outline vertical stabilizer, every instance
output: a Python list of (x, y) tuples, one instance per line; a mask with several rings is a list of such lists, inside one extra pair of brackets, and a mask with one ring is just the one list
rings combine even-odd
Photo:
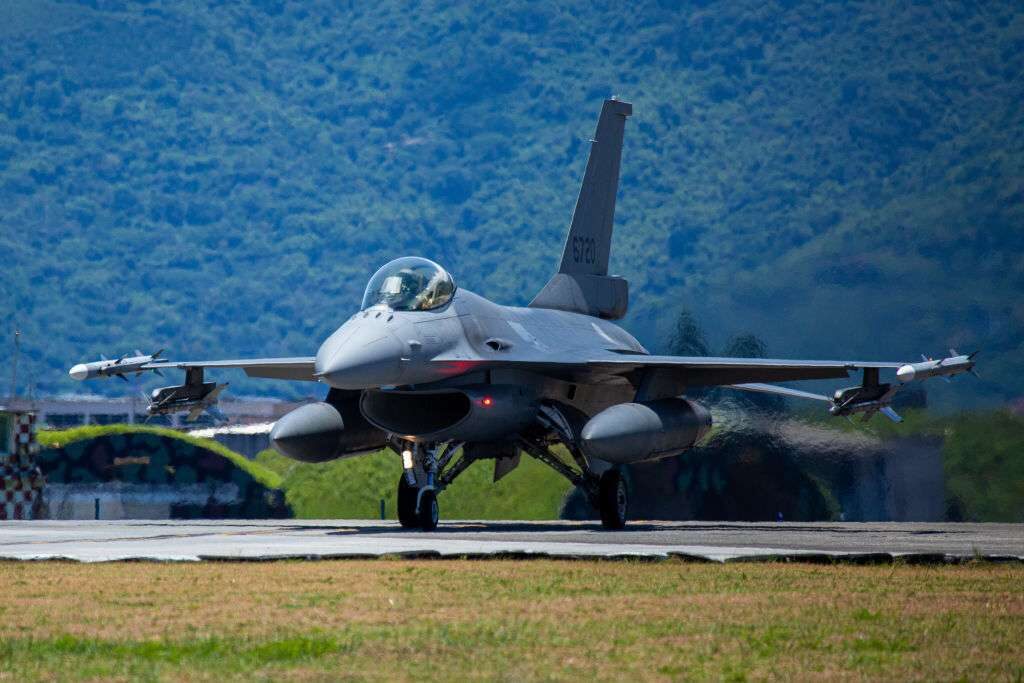
[(619, 179), (620, 164), (626, 118), (632, 114), (632, 104), (615, 100), (606, 100), (603, 105), (590, 153), (585, 174), (575, 208), (558, 272), (572, 274), (607, 275), (615, 205)]
[(546, 308), (577, 312), (609, 319), (616, 319), (624, 316), (628, 307), (628, 284), (624, 279), (607, 276), (616, 198), (626, 117), (632, 114), (632, 104), (612, 99), (604, 102), (592, 145), (583, 181), (572, 218), (558, 271), (529, 305), (535, 308)]

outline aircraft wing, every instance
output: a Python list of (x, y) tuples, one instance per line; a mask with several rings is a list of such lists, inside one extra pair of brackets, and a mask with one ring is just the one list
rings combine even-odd
[(688, 386), (711, 386), (847, 378), (851, 371), (867, 369), (898, 369), (906, 363), (844, 360), (803, 360), (709, 357), (689, 357), (618, 353), (610, 351), (581, 357), (570, 352), (538, 354), (533, 358), (525, 357), (502, 359), (475, 359), (435, 358), (434, 362), (450, 362), (462, 368), (476, 365), (490, 369), (505, 367), (531, 370), (571, 380), (593, 380), (620, 377), (638, 386), (643, 382), (657, 382), (670, 396)]
[[(473, 367), (490, 370), (508, 368), (533, 371), (566, 381), (628, 383), (636, 389), (637, 400), (651, 400), (681, 395), (692, 386), (721, 386), (740, 390), (770, 393), (829, 402), (831, 414), (846, 416), (861, 412), (867, 418), (879, 411), (898, 423), (901, 419), (890, 407), (892, 397), (902, 384), (884, 384), (879, 381), (879, 372), (885, 368), (905, 373), (909, 365), (899, 362), (837, 360), (833, 361), (742, 358), (656, 356), (644, 354), (623, 354), (612, 351), (598, 352), (590, 357), (574, 358), (571, 353), (556, 351), (535, 359), (531, 358), (457, 361), (453, 366), (464, 372)], [(861, 385), (840, 390), (832, 397), (770, 384), (780, 382), (847, 378), (850, 371), (863, 371)], [(937, 362), (945, 374), (952, 374), (969, 371), (974, 365), (969, 356), (946, 365), (944, 361), (927, 361), (925, 371)]]
[(165, 361), (148, 364), (140, 367), (141, 370), (152, 370), (174, 368), (187, 370), (191, 368), (241, 368), (249, 377), (289, 380), (317, 381), (314, 375), (314, 357), (292, 357), (290, 358), (272, 358), (204, 361)]
[(613, 354), (617, 357), (596, 359), (587, 361), (588, 367), (618, 374), (641, 372), (653, 370), (666, 377), (676, 377), (686, 384), (708, 386), (755, 383), (844, 378), (848, 377), (850, 371), (862, 369), (897, 369), (905, 364), (900, 362), (853, 361), (841, 360), (803, 360), (709, 357), (689, 357)]

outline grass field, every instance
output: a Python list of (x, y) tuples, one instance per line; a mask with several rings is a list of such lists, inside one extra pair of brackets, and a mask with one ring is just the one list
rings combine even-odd
[(380, 561), (172, 564), (0, 563), (0, 679), (252, 679), (618, 679), (909, 678), (927, 680), (1021, 679), (1024, 674), (1024, 568), (1019, 565), (913, 566), (854, 566), (541, 561)]
[[(298, 518), (315, 519), (374, 519), (379, 517), (379, 501), (384, 499), (388, 519), (397, 519), (396, 487), (402, 471), (399, 457), (387, 450), (357, 457), (314, 464), (300, 463), (268, 450), (259, 454), (258, 464), (280, 476), (289, 504)], [(440, 501), (442, 518), (450, 519), (515, 519), (536, 520), (557, 519), (563, 500), (571, 487), (568, 481), (543, 464), (524, 455), (519, 466), (499, 482), (492, 483), (494, 461), (476, 461), (445, 491)]]

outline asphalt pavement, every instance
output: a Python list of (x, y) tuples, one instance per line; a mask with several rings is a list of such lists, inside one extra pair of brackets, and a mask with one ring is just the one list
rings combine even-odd
[(166, 561), (312, 559), (395, 556), (410, 557), (490, 557), (495, 556), (581, 558), (589, 557), (662, 559), (670, 557), (717, 562), (771, 560), (886, 562), (898, 557), (907, 561), (944, 562), (978, 559), (1024, 561), (1024, 525), (1006, 524), (899, 523), (835, 523), (631, 522), (625, 531), (607, 532), (595, 523), (563, 521), (445, 521), (433, 532), (404, 530), (394, 522), (355, 520), (171, 520), (75, 521), (0, 521), (0, 559), (24, 560), (65, 559), (87, 562), (126, 560)]

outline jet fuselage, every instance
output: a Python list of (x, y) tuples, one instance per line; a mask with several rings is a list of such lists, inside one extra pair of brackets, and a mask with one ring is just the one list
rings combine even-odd
[[(451, 301), (441, 308), (425, 311), (394, 311), (383, 305), (374, 306), (356, 313), (323, 342), (316, 355), (315, 375), (335, 389), (356, 390), (455, 383), (464, 375), (478, 376), (489, 360), (503, 367), (499, 372), (508, 373), (517, 361), (534, 367), (553, 356), (587, 358), (600, 351), (628, 354), (646, 354), (644, 347), (626, 331), (609, 321), (571, 312), (499, 305), (464, 289), (457, 289)], [(557, 381), (557, 369), (551, 374)]]

